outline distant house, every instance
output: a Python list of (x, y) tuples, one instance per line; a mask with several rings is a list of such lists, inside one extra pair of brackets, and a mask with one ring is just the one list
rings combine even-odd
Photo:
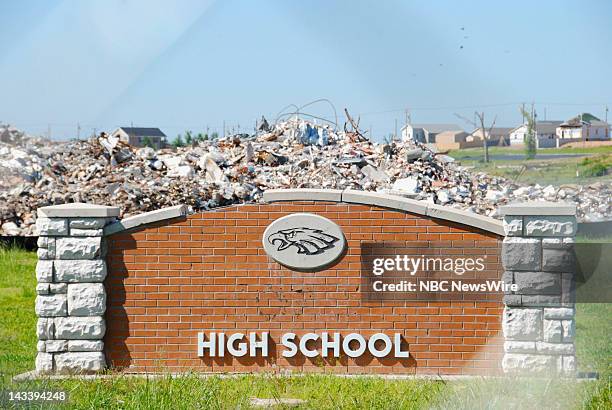
[(568, 142), (577, 141), (589, 141), (610, 140), (609, 124), (588, 113), (583, 113), (562, 123), (556, 128), (556, 134), (561, 145)]
[(454, 131), (463, 132), (462, 128), (455, 124), (408, 124), (402, 128), (402, 139), (405, 141), (412, 141), (424, 143), (436, 143), (436, 136), (441, 133), (447, 131)]
[(479, 141), (482, 146), (483, 137), (486, 137), (488, 146), (505, 145), (509, 145), (509, 135), (513, 128), (505, 127), (494, 127), (489, 129), (485, 129), (485, 133), (481, 128), (478, 128), (468, 135), (466, 139), (467, 142), (477, 142)]
[[(536, 147), (540, 148), (557, 147), (558, 145), (556, 130), (562, 123), (562, 121), (537, 121), (535, 129)], [(513, 129), (510, 133), (510, 145), (515, 146), (519, 146), (524, 145), (524, 141), (527, 134), (527, 124), (523, 124)]]
[[(438, 150), (447, 150), (467, 148), (470, 144), (465, 141), (468, 135), (465, 131), (456, 131), (444, 131), (436, 135), (436, 140), (435, 144)], [(479, 146), (477, 144), (473, 146)]]
[(165, 134), (158, 128), (127, 127), (120, 127), (113, 132), (110, 136), (119, 137), (120, 141), (124, 142), (136, 147), (141, 147), (145, 146), (147, 142), (150, 142), (150, 146), (156, 149), (162, 148), (165, 143), (167, 138)]

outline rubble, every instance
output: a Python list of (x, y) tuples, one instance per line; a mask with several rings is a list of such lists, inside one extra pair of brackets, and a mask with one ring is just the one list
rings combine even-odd
[(151, 148), (136, 149), (106, 135), (87, 141), (52, 142), (28, 136), (12, 127), (0, 124), (0, 235), (35, 235), (36, 209), (43, 206), (72, 202), (82, 202), (120, 206), (123, 217), (174, 205), (185, 204), (194, 212), (236, 203), (260, 201), (264, 190), (283, 188), (345, 188), (384, 192), (471, 211), (480, 214), (499, 218), (498, 207), (509, 202), (535, 200), (566, 201), (577, 203), (579, 221), (611, 220), (610, 183), (597, 183), (585, 186), (567, 184), (559, 186), (520, 185), (502, 178), (471, 171), (463, 167), (451, 157), (433, 152), (424, 145), (410, 142), (375, 143), (355, 136), (355, 132), (338, 131), (332, 127), (293, 117), (273, 124), (262, 121), (256, 134), (235, 136), (202, 141), (183, 148), (155, 150)]

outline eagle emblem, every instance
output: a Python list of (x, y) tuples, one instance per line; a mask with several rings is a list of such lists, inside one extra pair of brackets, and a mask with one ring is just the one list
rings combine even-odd
[(277, 251), (283, 251), (291, 247), (297, 247), (297, 254), (314, 255), (321, 254), (327, 250), (333, 248), (335, 243), (340, 238), (326, 233), (319, 229), (303, 227), (289, 229), (283, 229), (269, 235), (267, 239), (270, 244), (277, 246)]

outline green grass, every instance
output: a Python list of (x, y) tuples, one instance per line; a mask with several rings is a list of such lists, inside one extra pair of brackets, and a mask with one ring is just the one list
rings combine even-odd
[(16, 249), (7, 249), (0, 246), (0, 377), (5, 383), (8, 376), (32, 369), (36, 351), (36, 317), (34, 313), (35, 288), (36, 286), (35, 267), (37, 259), (35, 253)]
[[(576, 148), (545, 148), (537, 150), (537, 154), (612, 154), (612, 146), (600, 146), (598, 147)], [(457, 159), (461, 159), (467, 157), (479, 157), (483, 156), (483, 150), (482, 146), (477, 148), (469, 148), (458, 150), (452, 150), (447, 154)], [(489, 154), (492, 155), (517, 154), (521, 155), (525, 153), (525, 150), (521, 147), (489, 147)]]
[(0, 249), (0, 372), (2, 376), (0, 388), (16, 390), (47, 389), (66, 390), (71, 400), (61, 407), (87, 409), (136, 409), (249, 408), (249, 398), (296, 398), (305, 400), (304, 408), (373, 408), (377, 409), (398, 408), (487, 408), (496, 409), (517, 408), (612, 408), (611, 370), (612, 304), (582, 304), (577, 306), (577, 352), (580, 370), (600, 372), (601, 380), (597, 382), (577, 383), (571, 380), (479, 379), (452, 382), (413, 380), (388, 380), (376, 377), (348, 378), (325, 375), (286, 376), (250, 375), (231, 377), (203, 377), (193, 374), (173, 378), (168, 375), (153, 379), (120, 375), (105, 379), (48, 381), (14, 383), (9, 379), (13, 375), (33, 369), (36, 348), (34, 302), (36, 254), (14, 249)]
[[(605, 170), (609, 169), (609, 165), (612, 160), (612, 146), (606, 147), (585, 148), (545, 149), (538, 150), (539, 153), (577, 153), (594, 154), (587, 158), (583, 157), (548, 159), (542, 159), (536, 158), (528, 160), (523, 158), (514, 160), (491, 160), (488, 164), (482, 161), (482, 148), (474, 148), (452, 151), (448, 154), (456, 159), (464, 166), (471, 167), (477, 171), (506, 178), (516, 182), (542, 185), (553, 184), (557, 185), (566, 184), (589, 184), (600, 181), (605, 182), (612, 182), (612, 174), (605, 175)], [(490, 155), (523, 154), (522, 150), (509, 147), (490, 147)]]

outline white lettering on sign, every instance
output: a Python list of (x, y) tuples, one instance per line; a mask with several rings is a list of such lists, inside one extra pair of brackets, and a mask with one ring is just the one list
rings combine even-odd
[[(357, 333), (351, 333), (343, 337), (339, 332), (334, 332), (331, 338), (328, 332), (316, 333), (307, 333), (299, 337), (294, 333), (289, 332), (282, 335), (280, 343), (284, 348), (282, 356), (288, 358), (294, 357), (299, 353), (310, 358), (318, 356), (339, 358), (342, 353), (353, 358), (360, 357), (367, 351), (375, 357), (380, 358), (385, 357), (391, 354), (396, 358), (409, 358), (409, 350), (402, 350), (402, 338), (400, 333), (394, 333), (393, 338), (383, 333), (377, 333), (367, 338)], [(198, 332), (198, 356), (224, 357), (225, 352), (235, 357), (242, 357), (248, 355), (252, 357), (261, 356), (266, 358), (269, 354), (269, 332), (262, 332), (259, 338), (256, 332), (251, 332), (247, 335), (240, 333), (229, 334), (212, 332), (206, 337), (205, 332)]]

